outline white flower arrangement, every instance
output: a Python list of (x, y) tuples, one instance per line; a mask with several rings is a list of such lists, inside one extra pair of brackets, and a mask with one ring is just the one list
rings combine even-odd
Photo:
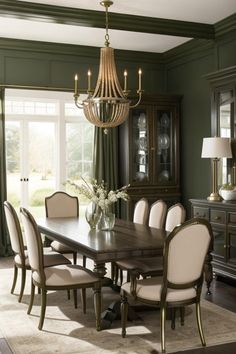
[(81, 177), (84, 182), (84, 184), (80, 185), (75, 184), (74, 182), (68, 181), (71, 185), (75, 187), (78, 192), (78, 193), (83, 195), (92, 202), (100, 207), (103, 212), (104, 212), (108, 209), (110, 205), (118, 201), (118, 199), (122, 199), (125, 201), (129, 200), (129, 196), (127, 192), (127, 190), (130, 185), (127, 185), (120, 188), (114, 191), (112, 190), (109, 191), (106, 189), (104, 181), (101, 182), (99, 185), (95, 179), (90, 185), (85, 179)]

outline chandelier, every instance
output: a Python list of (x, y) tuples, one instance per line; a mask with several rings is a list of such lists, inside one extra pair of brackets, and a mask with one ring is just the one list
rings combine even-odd
[(88, 69), (88, 82), (87, 97), (84, 101), (79, 101), (78, 80), (78, 74), (75, 75), (74, 86), (74, 98), (76, 106), (84, 111), (85, 116), (87, 120), (96, 126), (103, 128), (105, 133), (107, 133), (107, 128), (113, 128), (123, 123), (127, 118), (129, 113), (129, 109), (136, 107), (140, 103), (143, 91), (141, 87), (142, 72), (140, 68), (138, 71), (138, 91), (137, 89), (138, 98), (137, 103), (131, 106), (131, 102), (128, 98), (129, 91), (127, 88), (127, 78), (128, 74), (126, 69), (124, 72), (124, 87), (123, 90), (119, 82), (116, 70), (114, 55), (114, 49), (110, 47), (108, 29), (108, 9), (114, 2), (109, 0), (105, 0), (100, 2), (101, 5), (105, 7), (106, 15), (106, 24), (105, 47), (100, 49), (100, 64), (98, 77), (95, 89), (91, 90), (91, 71)]

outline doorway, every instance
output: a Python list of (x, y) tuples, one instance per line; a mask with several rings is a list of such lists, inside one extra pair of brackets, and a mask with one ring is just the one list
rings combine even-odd
[(17, 210), (21, 205), (29, 210), (36, 216), (41, 216), (45, 214), (44, 201), (47, 196), (58, 190), (65, 190), (72, 194), (75, 193), (67, 185), (66, 180), (76, 178), (81, 175), (86, 178), (92, 176), (92, 163), (94, 127), (84, 118), (83, 113), (74, 106), (72, 93), (28, 90), (19, 90), (7, 89), (5, 97), (5, 128), (6, 150), (7, 180), (7, 198)]

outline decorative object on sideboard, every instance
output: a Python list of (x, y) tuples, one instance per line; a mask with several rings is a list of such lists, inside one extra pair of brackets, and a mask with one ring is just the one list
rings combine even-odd
[(232, 157), (232, 153), (231, 149), (230, 140), (229, 138), (217, 137), (209, 137), (203, 139), (202, 150), (201, 158), (211, 158), (212, 160), (212, 192), (208, 198), (207, 199), (211, 201), (218, 201), (222, 200), (222, 198), (219, 194), (217, 184), (217, 172), (218, 174), (217, 168), (218, 160), (221, 158), (225, 157), (230, 158)]
[(124, 88), (122, 89), (118, 79), (114, 57), (114, 49), (110, 47), (108, 29), (108, 8), (114, 3), (109, 0), (104, 0), (99, 3), (105, 7), (106, 15), (106, 24), (105, 47), (100, 49), (100, 64), (98, 78), (94, 92), (91, 87), (91, 77), (92, 73), (89, 69), (88, 74), (88, 91), (87, 89), (88, 97), (83, 101), (79, 102), (78, 75), (75, 76), (74, 89), (74, 95), (75, 103), (77, 107), (84, 110), (85, 117), (93, 124), (99, 127), (104, 128), (104, 132), (107, 133), (107, 128), (115, 127), (123, 123), (127, 118), (129, 113), (129, 109), (135, 107), (140, 103), (143, 91), (141, 86), (142, 72), (140, 68), (138, 71), (138, 91), (137, 89), (138, 99), (136, 104), (132, 105), (128, 97), (130, 91), (127, 88), (127, 79), (128, 73), (126, 69), (124, 72)]
[(225, 184), (220, 188), (219, 193), (223, 199), (227, 201), (232, 200), (236, 200), (236, 186), (230, 183), (226, 183), (228, 184)]

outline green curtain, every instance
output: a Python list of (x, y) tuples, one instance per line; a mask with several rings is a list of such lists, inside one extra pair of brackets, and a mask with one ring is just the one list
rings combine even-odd
[(0, 87), (0, 256), (8, 256), (12, 254), (12, 250), (11, 248), (9, 236), (7, 230), (4, 213), (3, 204), (7, 197), (6, 188), (6, 165), (5, 160), (6, 162), (5, 153), (5, 124), (4, 103), (5, 89)]
[[(116, 190), (118, 187), (118, 128), (109, 128), (107, 134), (104, 133), (104, 129), (95, 126), (94, 146), (93, 163), (93, 173), (94, 177), (100, 184), (103, 179), (106, 185), (108, 190)], [(120, 208), (120, 203), (116, 203), (115, 210), (117, 217), (121, 214), (119, 212)]]

